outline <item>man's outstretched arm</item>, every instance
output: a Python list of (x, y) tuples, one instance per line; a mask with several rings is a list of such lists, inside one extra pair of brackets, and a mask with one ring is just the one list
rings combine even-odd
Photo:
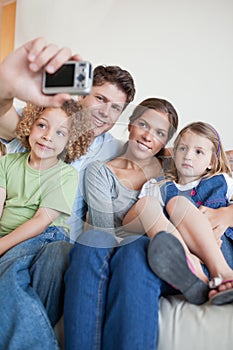
[(0, 137), (7, 140), (11, 140), (15, 137), (14, 133), (16, 125), (18, 121), (18, 116), (13, 104), (14, 97), (22, 101), (29, 101), (36, 104), (44, 106), (50, 106), (59, 107), (65, 100), (70, 99), (70, 94), (44, 95), (41, 90), (42, 78), (42, 70), (44, 69), (49, 73), (54, 73), (63, 64), (69, 59), (80, 60), (80, 56), (76, 55), (72, 56), (70, 49), (66, 47), (60, 48), (56, 45), (47, 43), (46, 38), (40, 37), (26, 43), (8, 55), (0, 65)]

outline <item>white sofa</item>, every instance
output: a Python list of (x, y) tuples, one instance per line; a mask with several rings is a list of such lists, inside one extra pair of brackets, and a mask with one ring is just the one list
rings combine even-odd
[[(184, 300), (182, 296), (173, 296), (165, 298), (161, 297), (160, 301), (159, 324), (159, 341), (157, 350), (233, 350), (233, 304), (231, 304), (220, 306), (215, 306), (208, 303), (198, 306), (189, 303)], [(63, 322), (62, 318), (55, 328), (55, 330), (61, 345), (61, 349), (64, 349), (63, 340)], [(145, 350), (149, 349), (141, 349)]]
[(215, 306), (208, 303), (198, 306), (188, 303), (180, 296), (174, 296), (167, 298), (161, 298), (160, 303), (159, 323), (160, 327), (159, 334), (159, 341), (158, 350), (233, 350), (233, 304), (231, 304), (220, 306)]

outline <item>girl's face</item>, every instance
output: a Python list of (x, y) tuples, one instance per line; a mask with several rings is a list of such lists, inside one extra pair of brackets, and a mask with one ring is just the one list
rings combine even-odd
[(47, 108), (33, 124), (29, 138), (29, 142), (31, 147), (31, 155), (36, 159), (51, 159), (51, 161), (57, 160), (57, 156), (63, 151), (68, 141), (69, 136), (70, 120), (62, 109), (58, 108)]
[(128, 151), (130, 150), (132, 152), (139, 158), (143, 159), (150, 158), (158, 153), (166, 144), (168, 136), (169, 126), (169, 121), (167, 115), (163, 113), (150, 109), (148, 109), (142, 116), (133, 122), (133, 124), (128, 126), (129, 134), (129, 140)]
[(213, 146), (212, 142), (208, 139), (189, 130), (187, 130), (182, 136), (179, 142), (177, 149), (174, 154), (174, 159), (178, 174), (180, 184), (185, 184), (194, 181), (198, 179), (206, 173), (207, 168), (211, 169), (212, 165), (211, 158), (212, 160)]

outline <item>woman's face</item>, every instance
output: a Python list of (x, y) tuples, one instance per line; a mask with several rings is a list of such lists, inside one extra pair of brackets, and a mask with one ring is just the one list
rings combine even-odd
[(168, 136), (169, 126), (170, 126), (168, 118), (166, 114), (150, 109), (148, 109), (143, 115), (133, 122), (133, 124), (129, 126), (129, 148), (134, 152), (136, 152), (138, 157), (143, 158), (151, 157), (157, 154), (166, 144)]

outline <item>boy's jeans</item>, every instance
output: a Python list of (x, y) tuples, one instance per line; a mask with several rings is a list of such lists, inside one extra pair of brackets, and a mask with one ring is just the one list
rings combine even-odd
[[(59, 348), (53, 329), (44, 306), (46, 305), (51, 318), (51, 322), (56, 322), (58, 315), (56, 310), (57, 304), (50, 299), (55, 295), (56, 299), (61, 293), (60, 286), (58, 281), (54, 281), (54, 272), (56, 268), (56, 260), (59, 265), (64, 264), (64, 259), (67, 259), (67, 255), (70, 247), (68, 240), (61, 228), (55, 227), (50, 227), (39, 235), (31, 239), (25, 241), (9, 250), (0, 259), (0, 349), (8, 350), (35, 349), (51, 350)], [(46, 249), (51, 246), (50, 259), (40, 259)], [(57, 247), (59, 243), (60, 252), (64, 248), (65, 254), (57, 255), (52, 254), (53, 249), (58, 252)]]

